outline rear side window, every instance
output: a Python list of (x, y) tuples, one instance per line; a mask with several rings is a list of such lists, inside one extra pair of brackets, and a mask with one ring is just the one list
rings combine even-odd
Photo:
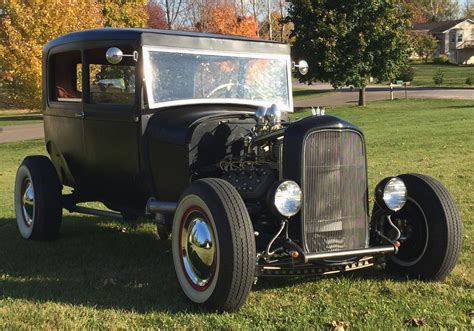
[[(87, 51), (86, 60), (88, 62), (89, 78), (89, 95), (88, 102), (92, 104), (119, 104), (132, 105), (135, 101), (135, 72), (136, 62), (132, 59), (125, 56), (119, 64), (113, 65), (106, 61), (105, 56), (107, 48), (100, 48)], [(133, 52), (133, 49), (125, 47), (120, 47), (126, 55)]]
[(51, 56), (50, 65), (50, 88), (49, 90), (50, 100), (62, 102), (81, 102), (82, 98), (82, 72), (81, 55), (80, 51), (71, 51), (69, 52), (59, 53)]

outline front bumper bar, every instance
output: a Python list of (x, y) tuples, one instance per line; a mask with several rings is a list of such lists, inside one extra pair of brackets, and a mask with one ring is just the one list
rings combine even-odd
[(379, 246), (361, 249), (349, 250), (339, 251), (333, 252), (311, 253), (303, 253), (303, 259), (305, 263), (310, 263), (315, 261), (331, 259), (336, 258), (342, 258), (347, 257), (347, 258), (364, 256), (371, 255), (392, 254), (396, 254), (398, 250), (394, 245), (386, 245), (382, 246)]

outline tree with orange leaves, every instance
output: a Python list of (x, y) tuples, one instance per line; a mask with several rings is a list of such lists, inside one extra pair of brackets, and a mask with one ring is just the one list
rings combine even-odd
[(48, 1), (38, 0), (25, 1), (19, 0), (10, 0), (0, 5), (0, 8), (4, 14), (0, 19), (0, 72), (0, 78), (10, 90), (8, 97), (9, 101), (19, 106), (39, 109), (41, 105), (41, 59), (43, 45), (50, 40), (62, 34), (83, 29), (103, 26), (102, 6), (98, 4), (96, 0), (73, 1), (69, 0), (52, 0)]
[(225, 4), (213, 6), (210, 12), (210, 21), (207, 28), (207, 32), (223, 34), (239, 35), (253, 37), (257, 37), (257, 33), (258, 25), (254, 18), (250, 16), (239, 16), (236, 9), (235, 5), (227, 3)]
[(149, 16), (148, 21), (148, 27), (154, 28), (157, 29), (168, 29), (168, 24), (167, 22), (165, 10), (163, 9), (159, 3), (150, 1), (145, 7), (145, 9)]

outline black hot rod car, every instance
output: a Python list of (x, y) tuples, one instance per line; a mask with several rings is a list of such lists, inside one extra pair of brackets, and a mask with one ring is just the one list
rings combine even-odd
[[(369, 219), (367, 168), (364, 135), (358, 127), (337, 117), (317, 114), (292, 122), (282, 119), (293, 110), (291, 86), (292, 69), (304, 74), (309, 68), (303, 60), (296, 65), (290, 58), (290, 47), (283, 44), (241, 37), (140, 29), (96, 29), (67, 34), (49, 42), (43, 49), (43, 95), (45, 142), (49, 156), (28, 156), (18, 169), (15, 186), (15, 205), (18, 229), (24, 239), (51, 240), (58, 237), (63, 209), (80, 213), (121, 218), (131, 221), (143, 216), (156, 222), (160, 239), (167, 239), (171, 234), (173, 258), (177, 277), (184, 294), (193, 302), (221, 311), (236, 310), (243, 304), (256, 278), (266, 276), (302, 276), (340, 272), (382, 264), (388, 269), (421, 279), (443, 279), (453, 268), (460, 252), (461, 238), (459, 213), (451, 196), (443, 185), (429, 177), (417, 174), (405, 174), (384, 179), (376, 186), (373, 213)], [(94, 201), (102, 202), (109, 210), (97, 210), (80, 204)], [(63, 185), (72, 188), (71, 193), (63, 193)]]

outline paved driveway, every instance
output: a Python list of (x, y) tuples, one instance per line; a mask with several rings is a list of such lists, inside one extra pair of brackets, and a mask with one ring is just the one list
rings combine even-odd
[[(357, 89), (350, 90), (349, 88), (345, 88), (336, 90), (332, 89), (330, 85), (326, 84), (317, 84), (310, 86), (295, 84), (298, 88), (313, 89), (320, 91), (333, 91), (332, 94), (318, 96), (317, 94), (313, 97), (295, 101), (294, 103), (295, 107), (326, 106), (357, 104), (358, 102), (359, 93)], [(474, 89), (444, 89), (408, 87), (406, 94), (408, 98), (426, 98), (449, 99), (459, 99), (474, 100)], [(366, 89), (366, 97), (367, 101), (386, 100), (390, 99), (390, 92), (388, 87), (375, 86), (371, 86)], [(405, 88), (396, 87), (394, 90), (394, 98), (405, 98)]]
[(44, 137), (43, 123), (38, 123), (36, 124), (27, 124), (21, 125), (0, 127), (0, 143), (14, 142), (17, 141), (33, 139), (39, 139)]

